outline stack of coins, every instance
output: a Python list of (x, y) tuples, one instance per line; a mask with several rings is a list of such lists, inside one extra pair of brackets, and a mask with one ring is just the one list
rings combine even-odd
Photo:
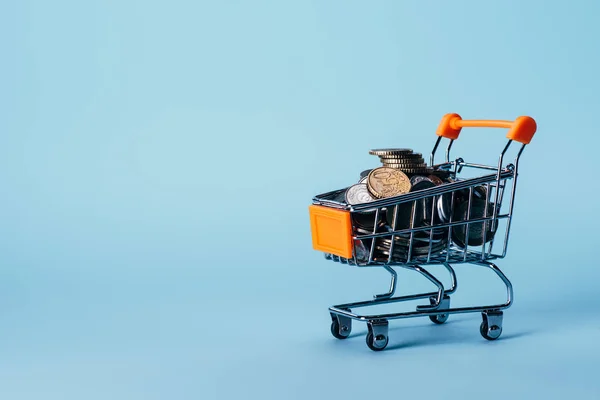
[(369, 154), (378, 156), (383, 166), (400, 170), (405, 173), (410, 175), (415, 174), (426, 174), (431, 172), (431, 169), (427, 165), (421, 153), (414, 153), (412, 149), (392, 148), (387, 149), (374, 149), (369, 151)]

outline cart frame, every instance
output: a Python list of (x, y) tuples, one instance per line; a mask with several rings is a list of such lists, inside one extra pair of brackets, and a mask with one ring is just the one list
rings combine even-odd
[[(389, 340), (388, 330), (389, 320), (427, 316), (436, 324), (443, 324), (451, 314), (480, 312), (483, 316), (479, 331), (486, 340), (497, 340), (502, 333), (503, 311), (513, 304), (513, 288), (509, 278), (491, 261), (506, 257), (511, 221), (513, 215), (519, 160), (526, 146), (531, 140), (537, 128), (535, 121), (529, 117), (520, 117), (513, 121), (483, 120), (464, 120), (457, 114), (447, 114), (443, 118), (437, 131), (438, 136), (430, 156), (430, 163), (434, 171), (447, 172), (453, 182), (364, 204), (350, 205), (336, 199), (345, 189), (330, 192), (313, 197), (313, 207), (322, 207), (344, 211), (353, 216), (358, 213), (374, 215), (373, 232), (356, 232), (357, 225), (351, 220), (352, 255), (325, 252), (325, 258), (335, 262), (362, 267), (381, 267), (391, 274), (390, 290), (382, 294), (376, 294), (372, 300), (354, 302), (331, 306), (329, 310), (332, 319), (331, 332), (338, 339), (348, 338), (352, 328), (352, 320), (366, 322), (368, 327), (366, 341), (370, 350), (379, 351), (385, 349)], [(452, 265), (466, 263), (490, 268), (506, 286), (506, 301), (498, 304), (454, 308), (450, 307), (450, 297), (457, 289), (457, 277)], [(508, 128), (508, 142), (501, 152), (496, 166), (469, 163), (460, 158), (450, 161), (450, 150), (463, 127), (485, 127)], [(400, 267), (418, 272), (437, 287), (437, 291), (394, 297), (397, 283), (397, 274), (393, 267)], [(382, 314), (357, 314), (353, 309), (384, 304), (412, 301), (429, 298), (429, 304), (418, 305), (414, 311)], [(426, 226), (415, 226), (415, 206), (428, 200), (432, 206), (431, 219)], [(435, 207), (443, 196), (451, 196), (449, 222), (434, 221)], [(485, 206), (484, 215), (471, 217), (474, 192), (479, 186), (485, 188)], [(400, 206), (408, 204), (412, 208), (410, 225), (402, 229), (396, 229), (396, 215)], [(465, 219), (453, 221), (457, 195), (468, 191), (467, 211)], [(446, 289), (441, 281), (428, 271), (425, 265), (443, 265), (450, 275), (451, 287)], [(392, 209), (394, 214), (391, 230), (377, 232), (377, 224), (381, 214)], [(397, 261), (393, 256), (396, 237), (404, 237), (408, 242), (405, 258)], [(376, 242), (381, 239), (390, 239), (389, 255), (385, 259), (375, 257)], [(470, 246), (469, 234), (474, 224), (480, 224), (483, 232), (482, 245)], [(505, 155), (514, 141), (522, 143), (513, 162), (504, 166)], [(443, 138), (449, 139), (443, 163), (434, 164), (435, 155)], [(427, 254), (414, 254), (416, 244), (425, 234), (429, 235)], [(458, 246), (452, 239), (452, 230), (461, 228), (465, 231), (464, 246)], [(463, 170), (494, 171), (490, 174), (466, 179), (460, 178)], [(448, 236), (443, 248), (433, 249), (435, 232)], [(508, 210), (502, 213), (503, 199), (507, 195), (509, 199)], [(313, 244), (316, 250), (325, 251), (315, 241), (315, 232), (313, 228)], [(497, 248), (499, 236), (502, 247), (501, 251), (493, 252)], [(489, 215), (487, 204), (492, 204), (493, 209)], [(366, 248), (362, 242), (370, 243)], [(491, 237), (486, 239), (489, 230)]]

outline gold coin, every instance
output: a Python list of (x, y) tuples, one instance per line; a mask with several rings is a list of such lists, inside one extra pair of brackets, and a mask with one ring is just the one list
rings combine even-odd
[(389, 159), (382, 159), (380, 163), (397, 164), (409, 165), (420, 164), (425, 164), (425, 161), (422, 159), (409, 160)]
[(396, 168), (392, 168), (394, 169), (402, 172), (408, 175), (414, 175), (412, 174), (423, 175), (427, 175), (428, 173), (428, 171), (427, 170), (415, 169), (408, 169)]
[(404, 170), (402, 169), (421, 170), (426, 170), (427, 166), (422, 164), (412, 165), (392, 164), (384, 163), (382, 166), (390, 168), (399, 169)]
[(368, 176), (367, 183), (369, 191), (377, 198), (382, 198), (396, 196), (410, 191), (411, 187), (410, 180), (407, 175), (398, 169), (386, 167), (380, 167), (372, 170)]
[(388, 166), (398, 168), (426, 168), (428, 164), (424, 163), (395, 163), (385, 162), (381, 164), (384, 166)]

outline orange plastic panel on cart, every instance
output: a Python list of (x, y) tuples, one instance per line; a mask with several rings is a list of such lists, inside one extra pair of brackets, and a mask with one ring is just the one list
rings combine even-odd
[(317, 205), (310, 205), (309, 209), (312, 237), (313, 249), (346, 258), (352, 258), (353, 253), (351, 217), (349, 211), (335, 209)]

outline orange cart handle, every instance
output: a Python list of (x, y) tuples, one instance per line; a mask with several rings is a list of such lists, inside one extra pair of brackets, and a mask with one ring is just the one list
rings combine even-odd
[(442, 119), (436, 133), (438, 135), (453, 140), (457, 139), (463, 127), (477, 127), (506, 128), (510, 129), (507, 135), (508, 139), (517, 141), (523, 144), (529, 144), (531, 141), (537, 129), (537, 125), (534, 119), (528, 116), (520, 116), (515, 121), (495, 120), (463, 120), (460, 115), (454, 113), (450, 114), (446, 114)]

